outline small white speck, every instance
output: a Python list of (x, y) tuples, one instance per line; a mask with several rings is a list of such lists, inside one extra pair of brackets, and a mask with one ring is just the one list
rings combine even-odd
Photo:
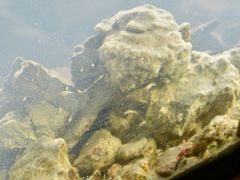
[(70, 123), (72, 120), (72, 114), (68, 120)]
[(141, 127), (145, 125), (146, 123), (146, 121), (144, 121), (140, 123), (139, 126)]
[(93, 63), (90, 65), (93, 67), (96, 65)]
[(12, 141), (10, 138), (9, 142), (11, 143)]
[(77, 92), (80, 94), (84, 93), (79, 89), (77, 89)]
[(83, 68), (82, 69), (81, 67), (80, 72), (83, 72)]
[(70, 90), (69, 89), (68, 85), (67, 87), (66, 85), (66, 91)]

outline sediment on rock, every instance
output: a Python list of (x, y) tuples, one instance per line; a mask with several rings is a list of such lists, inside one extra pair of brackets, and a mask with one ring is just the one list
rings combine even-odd
[[(235, 140), (240, 117), (239, 93), (240, 85), (240, 51), (238, 47), (216, 55), (192, 50), (190, 25), (188, 23), (178, 24), (169, 12), (150, 5), (146, 5), (120, 12), (108, 19), (102, 21), (96, 25), (94, 35), (89, 38), (81, 45), (76, 46), (72, 55), (71, 73), (73, 82), (67, 80), (53, 70), (48, 69), (33, 61), (17, 58), (9, 75), (2, 80), (0, 91), (0, 154), (9, 155), (9, 161), (0, 155), (0, 178), (8, 174), (11, 179), (62, 179), (75, 180), (80, 179), (79, 174), (92, 180), (100, 180), (105, 178), (116, 179), (149, 179), (161, 176), (170, 176), (186, 165), (184, 159), (202, 158), (212, 155), (229, 141)], [(72, 166), (68, 158), (71, 158)]]

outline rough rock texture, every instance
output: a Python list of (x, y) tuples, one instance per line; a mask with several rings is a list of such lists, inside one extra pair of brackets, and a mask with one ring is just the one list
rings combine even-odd
[(173, 147), (164, 152), (159, 155), (158, 159), (158, 164), (156, 169), (157, 173), (161, 176), (170, 176), (175, 170), (177, 166), (177, 163), (188, 153), (192, 150), (193, 146), (193, 144), (188, 142), (185, 142), (175, 147)]
[[(145, 103), (147, 108), (146, 112), (143, 116), (131, 118), (125, 117), (129, 114), (134, 114), (135, 109), (130, 108), (121, 113), (118, 112), (110, 113), (109, 122), (109, 129), (111, 133), (123, 139), (124, 143), (130, 140), (135, 136), (154, 136), (158, 144), (164, 146), (171, 145), (175, 145), (185, 138), (187, 138), (200, 129), (208, 124), (214, 116), (225, 114), (232, 105), (239, 92), (239, 73), (237, 68), (233, 64), (233, 60), (225, 55), (221, 55), (211, 56), (206, 53), (191, 51), (191, 45), (189, 42), (191, 36), (189, 24), (185, 23), (178, 25), (170, 13), (150, 5), (145, 5), (131, 10), (120, 12), (111, 18), (100, 22), (95, 28), (95, 35), (87, 40), (83, 45), (76, 47), (73, 57), (72, 70), (73, 80), (77, 88), (82, 90), (87, 89), (94, 98), (100, 97), (104, 99), (98, 104), (103, 106), (107, 104), (108, 99), (115, 99), (114, 93), (119, 92), (122, 96), (127, 95), (136, 102)], [(119, 98), (121, 104), (123, 98)], [(140, 113), (137, 110), (135, 114)], [(101, 95), (97, 94), (101, 91)]]
[(0, 121), (0, 130), (1, 138), (0, 136), (1, 147), (7, 148), (20, 147), (25, 147), (30, 143), (43, 135), (54, 137), (61, 135), (60, 130), (68, 124), (74, 114), (81, 109), (86, 101), (86, 96), (75, 91), (69, 82), (53, 71), (45, 68), (42, 66), (30, 60), (25, 60), (21, 58), (17, 58), (14, 63), (12, 72), (4, 79), (2, 87), (0, 91), (0, 100), (1, 104), (0, 113), (1, 120)]
[(136, 180), (141, 179), (148, 179), (149, 175), (151, 169), (155, 168), (157, 161), (156, 162), (157, 156), (157, 149), (155, 141), (152, 139), (142, 138), (142, 139), (132, 142), (125, 144), (119, 149), (117, 158), (117, 162), (121, 164), (113, 164), (109, 169), (107, 173), (107, 177), (110, 179), (132, 179)]
[(181, 32), (179, 32), (178, 26), (173, 17), (169, 12), (162, 10), (150, 5), (145, 5), (147, 6), (140, 7), (127, 11), (116, 14), (113, 18), (104, 21), (97, 25), (96, 29), (98, 33), (106, 34), (106, 36), (99, 50), (100, 56), (100, 60), (105, 66), (113, 85), (118, 87), (125, 93), (143, 86), (155, 78), (165, 78), (178, 79), (182, 74), (188, 64), (190, 59), (191, 45), (183, 40)]
[(141, 156), (141, 152), (146, 145), (147, 143), (147, 139), (145, 138), (143, 138), (139, 140), (138, 141), (122, 145), (118, 152), (117, 158), (124, 161), (130, 160), (136, 157)]
[[(13, 65), (13, 70), (3, 81), (0, 91), (0, 153), (1, 157), (0, 170), (8, 170), (13, 164), (16, 158), (21, 155), (25, 148), (32, 144), (44, 135), (51, 137), (63, 137), (65, 133), (61, 130), (66, 128), (67, 124), (72, 120), (77, 113), (84, 105), (86, 101), (86, 97), (85, 95), (74, 90), (70, 83), (53, 71), (45, 68), (42, 66), (30, 60), (25, 60), (21, 58), (18, 58)], [(67, 134), (70, 130), (66, 130)], [(87, 129), (83, 129), (84, 132)]]
[(66, 142), (62, 139), (54, 139), (43, 137), (26, 150), (22, 156), (18, 159), (11, 169), (9, 173), (9, 179), (12, 180), (27, 180), (25, 179), (32, 180), (40, 179), (51, 180), (55, 179), (62, 180), (75, 180), (79, 179), (78, 174), (75, 169), (71, 165), (68, 159)]
[[(133, 108), (134, 104), (129, 104), (130, 108), (128, 108), (128, 105), (123, 103), (124, 110), (118, 107), (114, 109), (118, 109), (113, 111), (109, 114), (109, 120), (107, 125), (107, 129), (114, 135), (122, 139), (124, 143), (125, 142), (128, 142), (134, 138), (136, 138), (139, 129), (138, 125), (142, 123), (144, 126), (144, 120), (143, 120), (139, 117), (141, 117), (144, 115), (142, 111), (141, 113), (141, 109), (145, 109), (145, 107), (143, 108)], [(139, 106), (140, 102), (137, 106)], [(144, 135), (142, 134), (143, 136), (141, 137), (144, 137)]]
[[(120, 12), (111, 18), (103, 21), (98, 24), (95, 29), (95, 35), (86, 40), (82, 46), (76, 46), (73, 54), (72, 73), (75, 86), (94, 98), (98, 107), (110, 105), (112, 109), (108, 115), (107, 129), (115, 136), (121, 139), (126, 144), (121, 147), (117, 159), (124, 162), (141, 156), (141, 149), (144, 145), (136, 140), (147, 137), (153, 137), (159, 147), (177, 146), (182, 140), (187, 139), (205, 127), (217, 116), (226, 114), (233, 104), (239, 95), (240, 81), (238, 60), (239, 54), (237, 49), (213, 56), (207, 54), (202, 52), (192, 51), (190, 42), (191, 36), (190, 27), (189, 23), (177, 24), (171, 14), (163, 10), (161, 10), (149, 5), (146, 5), (127, 11)], [(113, 104), (108, 102), (119, 100)]]
[(149, 164), (149, 160), (145, 159), (140, 159), (133, 163), (128, 164), (124, 166), (118, 165), (120, 164), (115, 164), (109, 169), (108, 174), (108, 178), (111, 179), (118, 179), (135, 180), (147, 180), (147, 177), (150, 170)]
[[(150, 5), (145, 5), (129, 10), (120, 12), (111, 18), (101, 21), (95, 28), (95, 34), (89, 38), (81, 45), (77, 45), (73, 51), (71, 70), (73, 83), (62, 77), (55, 71), (47, 69), (35, 62), (17, 57), (12, 72), (2, 80), (0, 91), (0, 177), (7, 175), (10, 168), (9, 179), (80, 179), (69, 162), (67, 152), (74, 165), (82, 176), (92, 175), (87, 179), (100, 180), (104, 178), (117, 179), (152, 179), (151, 174), (166, 176), (185, 165), (180, 160), (191, 150), (188, 156), (201, 158), (209, 152), (213, 152), (234, 139), (240, 128), (240, 105), (239, 101), (240, 77), (240, 47), (213, 56), (203, 52), (192, 51), (190, 42), (191, 38), (190, 24), (186, 23), (178, 25), (170, 13)], [(159, 159), (157, 164), (157, 153), (160, 152)], [(59, 137), (64, 139), (49, 139)]]
[(192, 137), (191, 137), (189, 141), (191, 141), (194, 145), (192, 155), (198, 155), (202, 156), (205, 152), (210, 153), (214, 152), (214, 150), (215, 150), (223, 145), (227, 142), (231, 141), (236, 135), (239, 121), (234, 119), (229, 119), (231, 118), (227, 115), (223, 116), (219, 116), (213, 119), (210, 124), (201, 131)]
[[(188, 37), (189, 26), (185, 25), (181, 27), (176, 23), (173, 17), (169, 12), (162, 10), (150, 5), (145, 5), (131, 10), (118, 13), (112, 18), (103, 21), (96, 25), (95, 30), (95, 34), (84, 42), (83, 45), (76, 46), (73, 54), (71, 67), (72, 75), (72, 79), (76, 88), (86, 93), (92, 102), (84, 111), (86, 112), (91, 111), (87, 115), (97, 113), (106, 107), (116, 102), (115, 100), (121, 98), (123, 95), (143, 86), (155, 79), (161, 82), (163, 82), (169, 79), (176, 80), (183, 74), (190, 60), (191, 48), (191, 44), (185, 41), (182, 37), (183, 35), (180, 30), (184, 33), (184, 39)], [(77, 130), (81, 123), (76, 123), (73, 128), (77, 135)]]
[(33, 128), (32, 128), (29, 120), (27, 119), (21, 119), (21, 117), (17, 117), (17, 116), (14, 112), (10, 112), (4, 116), (0, 121), (0, 148), (19, 148), (24, 147), (28, 144), (32, 143), (37, 139), (34, 132)]
[[(4, 80), (3, 85), (3, 90), (10, 93), (15, 96), (23, 99), (27, 102), (29, 101), (43, 99), (57, 106), (61, 106), (66, 109), (74, 110), (74, 108), (84, 104), (84, 101), (80, 98), (84, 98), (77, 96), (76, 92), (72, 91), (73, 90), (71, 82), (63, 77), (55, 71), (46, 68), (31, 60), (26, 60), (22, 58), (17, 58), (14, 63), (12, 71), (8, 77)], [(74, 94), (75, 96), (71, 98), (66, 99), (66, 96), (69, 97), (69, 94)], [(61, 97), (65, 101), (58, 102)], [(66, 103), (67, 99), (68, 101), (70, 102)], [(71, 104), (71, 107), (68, 105)]]
[(99, 130), (92, 136), (80, 150), (78, 158), (74, 161), (73, 165), (79, 169), (80, 174), (85, 175), (92, 173), (95, 170), (99, 170), (103, 168), (105, 168), (110, 165), (115, 161), (116, 157), (118, 151), (121, 146), (121, 141), (117, 138), (111, 135), (111, 133), (105, 130)]
[(142, 139), (132, 142), (130, 142), (127, 144), (122, 145), (119, 150), (117, 156), (117, 160), (120, 162), (127, 162), (133, 160), (137, 158), (143, 158), (143, 157), (151, 159), (152, 158), (156, 158), (154, 157), (157, 153), (157, 149), (155, 141), (152, 139), (142, 138)]
[(40, 102), (34, 103), (29, 108), (29, 116), (31, 119), (31, 120), (33, 127), (38, 127), (36, 128), (35, 129), (35, 135), (39, 137), (43, 135), (53, 136), (53, 137), (57, 135), (57, 130), (58, 130), (65, 125), (66, 122), (70, 115), (69, 112), (66, 111), (62, 108), (57, 108), (47, 102), (41, 101)]
[(225, 57), (230, 59), (230, 61), (240, 72), (240, 60), (239, 62), (240, 56), (240, 48), (234, 48), (232, 49), (231, 49), (222, 53), (221, 56), (225, 56)]
[[(162, 10), (150, 5), (145, 5), (131, 10), (118, 13), (113, 17), (107, 20), (102, 21), (95, 27), (96, 35), (88, 40), (77, 54), (74, 54), (72, 69), (73, 79), (77, 86), (85, 88), (88, 86), (98, 78), (100, 74), (108, 74), (109, 76), (110, 84), (123, 92), (128, 92), (143, 86), (155, 78), (161, 78), (164, 80), (165, 78), (178, 79), (186, 68), (190, 59), (191, 45), (183, 40), (182, 35), (177, 24), (172, 16), (169, 12)], [(97, 77), (92, 77), (93, 75)]]
[(137, 127), (145, 122), (138, 131), (138, 127), (134, 132), (140, 132), (145, 136), (151, 132), (159, 144), (166, 146), (167, 144), (172, 145), (178, 143), (185, 138), (190, 137), (192, 134), (208, 124), (215, 116), (226, 114), (229, 108), (231, 107), (239, 93), (239, 71), (231, 64), (230, 59), (223, 55), (211, 56), (205, 53), (193, 51), (192, 54), (192, 58), (184, 76), (176, 82), (169, 82), (168, 84), (158, 85), (157, 82), (153, 82), (148, 85), (133, 92), (128, 96), (135, 100), (148, 102), (148, 108), (145, 117), (141, 117), (135, 127)]

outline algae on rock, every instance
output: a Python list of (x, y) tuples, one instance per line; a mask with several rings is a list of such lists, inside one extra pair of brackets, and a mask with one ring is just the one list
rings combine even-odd
[[(35, 62), (18, 58), (14, 64), (12, 72), (3, 80), (0, 90), (0, 155), (7, 150), (14, 156), (8, 164), (4, 158), (0, 159), (4, 164), (0, 166), (0, 177), (6, 174), (3, 169), (11, 168), (9, 175), (10, 179), (67, 179), (71, 180), (79, 179), (78, 174), (68, 161), (68, 152), (74, 165), (82, 176), (91, 175), (89, 179), (99, 180), (106, 177), (114, 179), (151, 179), (151, 173), (156, 169), (159, 175), (166, 176), (174, 173), (180, 160), (187, 154), (191, 156), (198, 156), (207, 151), (211, 153), (236, 136), (237, 126), (240, 116), (239, 94), (240, 84), (240, 47), (215, 55), (210, 55), (204, 52), (192, 51), (190, 25), (186, 23), (178, 25), (174, 18), (169, 12), (150, 5), (145, 5), (129, 10), (120, 12), (111, 18), (101, 21), (95, 28), (95, 34), (86, 40), (83, 44), (75, 47), (72, 58), (71, 70), (73, 83), (62, 77), (54, 71), (47, 69)], [(161, 152), (159, 161), (157, 167), (157, 152)], [(50, 139), (58, 137), (64, 139)], [(186, 143), (185, 139), (189, 141), (193, 143)], [(188, 154), (191, 149), (192, 153)]]
[(67, 148), (65, 141), (62, 139), (53, 139), (45, 137), (41, 137), (38, 141), (34, 143), (29, 147), (27, 149), (19, 159), (18, 159), (10, 170), (9, 175), (9, 180), (34, 180), (38, 179), (51, 180), (55, 179), (62, 180), (78, 180), (79, 178), (78, 174), (75, 168), (71, 166), (71, 165), (68, 159)]
[(101, 170), (99, 169), (105, 168), (110, 165), (113, 164), (116, 158), (117, 154), (118, 151), (121, 146), (121, 140), (111, 135), (111, 133), (106, 130), (100, 130), (96, 132), (93, 135), (85, 144), (80, 150), (79, 155), (75, 161), (74, 160), (73, 165), (79, 169), (80, 174), (85, 175), (86, 175), (90, 174), (96, 170)]

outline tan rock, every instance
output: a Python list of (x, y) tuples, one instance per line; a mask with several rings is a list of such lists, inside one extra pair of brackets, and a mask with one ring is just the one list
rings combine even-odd
[(183, 139), (190, 136), (195, 132), (204, 127), (216, 116), (226, 114), (233, 104), (239, 92), (239, 74), (237, 69), (224, 57), (214, 56), (210, 56), (207, 54), (193, 51), (191, 63), (185, 76), (184, 76), (176, 82), (170, 83), (164, 86), (156, 86), (149, 90), (150, 102), (145, 118), (147, 129), (152, 129), (154, 136), (161, 145), (171, 144), (171, 138), (174, 145), (180, 141), (173, 142), (178, 139)]
[(164, 81), (165, 78), (178, 79), (186, 69), (190, 59), (191, 48), (191, 44), (185, 42), (182, 38), (181, 33), (178, 29), (178, 25), (171, 14), (168, 12), (150, 5), (145, 5), (130, 10), (117, 13), (116, 15), (109, 19), (101, 22), (96, 26), (97, 33), (106, 35), (99, 50), (100, 56), (100, 61), (104, 66), (109, 74), (112, 85), (118, 88), (123, 92), (128, 92), (136, 89), (142, 87), (156, 78), (160, 78)]
[(147, 138), (143, 138), (139, 140), (134, 142), (131, 142), (127, 144), (122, 145), (119, 150), (117, 155), (117, 159), (121, 161), (126, 161), (134, 159), (134, 158), (142, 156), (143, 150), (144, 148), (147, 144), (148, 139)]
[(25, 147), (29, 144), (33, 143), (37, 138), (35, 135), (34, 129), (32, 128), (30, 119), (26, 117), (27, 118), (22, 118), (17, 116), (14, 112), (10, 112), (4, 116), (5, 117), (0, 120), (0, 148), (4, 148), (8, 149), (15, 148), (21, 148)]
[(71, 165), (68, 159), (66, 144), (63, 139), (54, 139), (43, 137), (26, 150), (22, 156), (18, 159), (11, 169), (9, 173), (9, 180), (34, 180), (38, 179), (51, 180), (55, 179), (62, 180), (78, 180), (79, 178), (78, 174), (75, 169)]
[(108, 131), (104, 130), (100, 130), (93, 134), (93, 135), (80, 150), (78, 158), (73, 162), (74, 166), (78, 168), (80, 173), (81, 174), (85, 175), (93, 173), (95, 170), (99, 170), (108, 166), (114, 163), (118, 151), (121, 145), (121, 141), (117, 138), (111, 135)]
[(11, 73), (10, 74), (6, 79), (3, 85), (3, 88), (10, 91), (14, 91), (15, 93), (24, 97), (24, 96), (29, 97), (34, 97), (43, 96), (46, 98), (51, 98), (47, 95), (51, 94), (55, 94), (55, 93), (66, 89), (66, 87), (71, 85), (71, 83), (56, 72), (45, 68), (37, 63), (33, 61), (24, 59), (19, 57), (15, 61), (12, 68), (13, 68)]
[(29, 117), (31, 118), (32, 126), (35, 127), (35, 133), (37, 137), (40, 137), (44, 135), (51, 136), (53, 137), (57, 136), (57, 131), (66, 124), (68, 119), (70, 115), (69, 112), (67, 112), (62, 108), (61, 107), (57, 108), (50, 104), (45, 101), (41, 101), (39, 102), (33, 103), (29, 108)]
[(238, 123), (239, 121), (235, 119), (231, 119), (228, 113), (227, 115), (215, 117), (211, 122), (211, 123), (198, 133), (191, 137), (189, 141), (191, 141), (194, 145), (193, 151), (192, 154), (195, 155), (203, 156), (206, 152), (210, 155), (216, 150), (225, 144), (229, 142), (235, 138), (237, 133)]
[(120, 180), (122, 179), (127, 180), (139, 180), (139, 179), (143, 180), (147, 180), (148, 178), (148, 173), (150, 172), (149, 161), (150, 160), (144, 159), (140, 159), (135, 162), (131, 163), (121, 167), (122, 166), (117, 165), (113, 165), (110, 170), (111, 171), (115, 171), (114, 173), (110, 174), (109, 173), (109, 177), (113, 177), (113, 179)]

